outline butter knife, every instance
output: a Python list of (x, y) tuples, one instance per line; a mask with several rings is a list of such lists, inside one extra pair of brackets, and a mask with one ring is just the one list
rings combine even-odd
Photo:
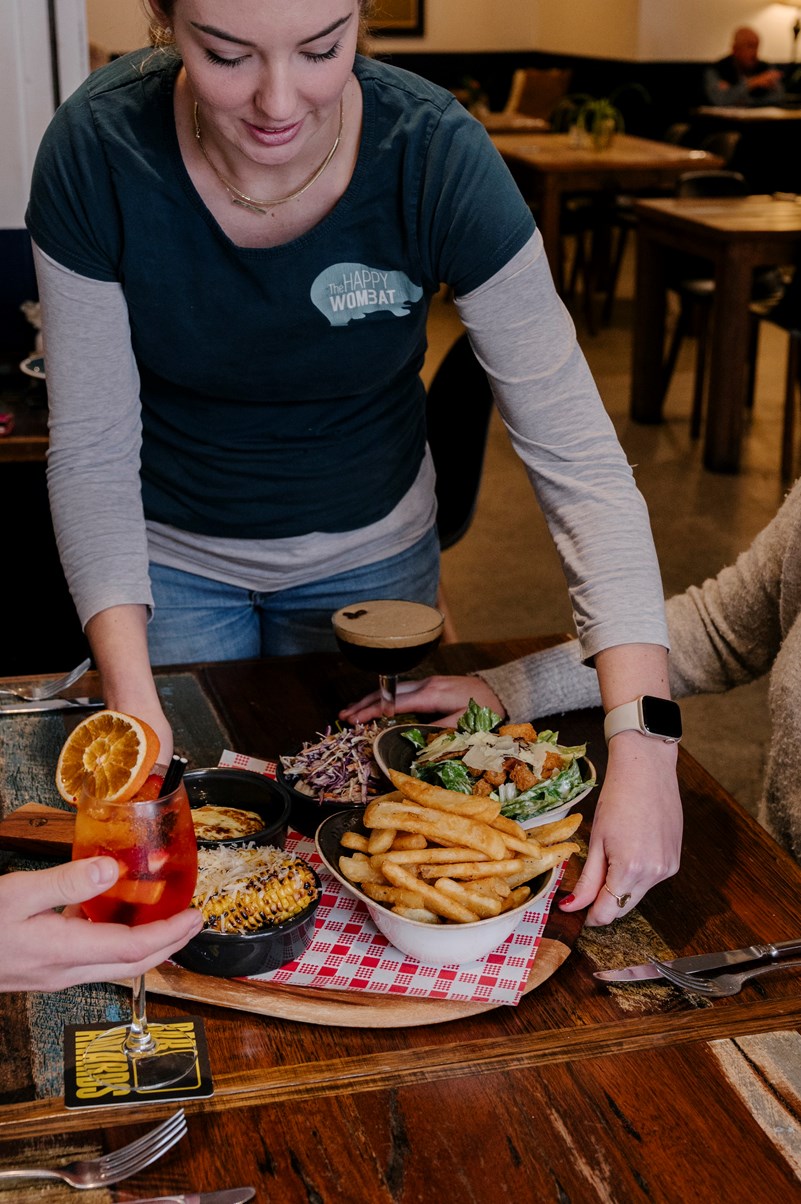
[[(697, 973), (726, 968), (762, 960), (777, 960), (788, 954), (801, 952), (801, 938), (792, 940), (763, 945), (754, 945), (738, 949), (706, 954), (687, 956), (672, 960), (666, 960), (666, 964), (688, 973)], [(597, 971), (593, 975), (601, 981), (619, 983), (661, 979), (659, 971), (654, 965), (647, 963), (622, 968)]]
[(86, 709), (103, 708), (105, 704), (104, 699), (82, 696), (74, 698), (56, 698), (42, 700), (13, 702), (0, 704), (0, 716), (75, 709)]
[(200, 1193), (188, 1193), (165, 1196), (140, 1198), (125, 1202), (125, 1204), (244, 1204), (255, 1196), (255, 1190), (252, 1186), (239, 1188)]

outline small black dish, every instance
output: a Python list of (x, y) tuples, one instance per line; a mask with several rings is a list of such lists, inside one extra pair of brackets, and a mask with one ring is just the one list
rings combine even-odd
[(250, 834), (221, 841), (198, 840), (198, 848), (212, 848), (219, 845), (236, 846), (252, 843), (258, 846), (272, 845), (278, 848), (285, 848), (290, 812), (290, 797), (282, 784), (254, 771), (225, 767), (198, 769), (186, 772), (183, 778), (192, 808), (207, 804), (237, 808), (255, 812), (263, 818), (263, 829)]
[(423, 723), (405, 722), (386, 727), (375, 739), (373, 747), (373, 755), (382, 773), (387, 776), (391, 769), (411, 776), (413, 764), (420, 750), (403, 734), (413, 729), (419, 730), (425, 739), (429, 734), (440, 735), (448, 729), (441, 726)]
[[(295, 788), (284, 770), (279, 758), (277, 764), (277, 779), (287, 793), (290, 803), (289, 823), (294, 830), (313, 839), (316, 831), (322, 821), (331, 815), (341, 812), (363, 811), (366, 805), (360, 802), (352, 803), (341, 801), (320, 800)], [(392, 788), (387, 784), (387, 790)]]
[(316, 914), (322, 895), (322, 883), (312, 868), (317, 889), (316, 899), (298, 915), (283, 923), (253, 933), (235, 934), (204, 930), (173, 955), (172, 960), (181, 967), (196, 973), (228, 978), (246, 977), (268, 973), (300, 957), (310, 944), (314, 934)]

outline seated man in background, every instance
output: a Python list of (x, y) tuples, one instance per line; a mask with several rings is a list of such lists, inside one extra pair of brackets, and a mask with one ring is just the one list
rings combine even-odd
[(750, 27), (740, 27), (734, 32), (731, 53), (707, 69), (704, 76), (704, 90), (707, 103), (712, 105), (747, 106), (778, 104), (785, 98), (782, 72), (758, 58), (759, 35)]

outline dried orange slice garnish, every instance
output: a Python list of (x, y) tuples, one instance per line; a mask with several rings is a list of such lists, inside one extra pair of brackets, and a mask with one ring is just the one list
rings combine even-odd
[(158, 758), (159, 740), (154, 730), (144, 721), (118, 711), (104, 710), (88, 715), (68, 736), (60, 752), (56, 770), (56, 786), (62, 798), (75, 806), (81, 793), (100, 800), (111, 802), (124, 802), (132, 799), (143, 786)]

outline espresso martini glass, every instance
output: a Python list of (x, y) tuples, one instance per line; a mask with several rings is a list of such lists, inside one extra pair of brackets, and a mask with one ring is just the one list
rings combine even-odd
[(387, 725), (394, 723), (396, 707), (396, 692), (398, 676), (415, 668), (437, 647), (444, 627), (444, 616), (437, 608), (421, 603), (397, 599), (383, 599), (355, 602), (339, 609), (331, 618), (338, 645), (344, 656), (356, 667), (378, 674), (382, 711), (382, 722)]

